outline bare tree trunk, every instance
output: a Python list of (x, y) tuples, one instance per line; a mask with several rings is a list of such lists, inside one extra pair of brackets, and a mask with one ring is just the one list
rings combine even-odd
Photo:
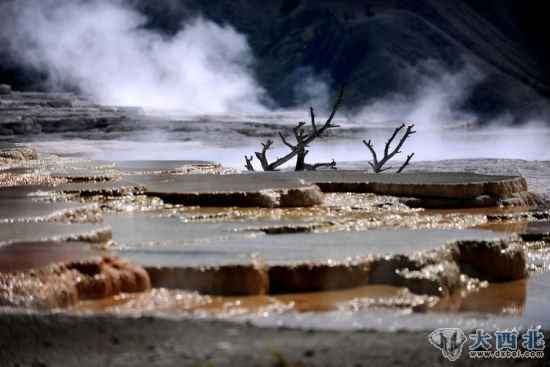
[[(296, 140), (296, 145), (290, 143), (281, 132), (278, 134), (285, 145), (291, 149), (289, 153), (269, 164), (267, 156), (267, 152), (271, 147), (274, 141), (268, 140), (262, 144), (262, 148), (261, 152), (255, 152), (256, 157), (258, 158), (264, 171), (272, 171), (276, 170), (291, 159), (297, 156), (295, 170), (303, 170), (306, 168), (305, 157), (307, 153), (306, 147), (313, 141), (324, 133), (326, 130), (339, 127), (339, 125), (333, 124), (332, 121), (339, 107), (343, 100), (345, 85), (343, 85), (334, 104), (331, 112), (325, 123), (320, 127), (316, 125), (314, 110), (310, 106), (311, 128), (311, 133), (306, 133), (303, 128), (306, 122), (299, 122), (297, 126), (292, 129)], [(250, 161), (252, 160), (245, 156), (246, 164), (245, 166), (249, 171), (252, 167)], [(328, 166), (333, 167), (332, 162)]]
[(295, 171), (301, 171), (305, 170), (305, 158), (308, 152), (309, 151), (305, 150), (303, 147), (298, 151), (295, 169)]

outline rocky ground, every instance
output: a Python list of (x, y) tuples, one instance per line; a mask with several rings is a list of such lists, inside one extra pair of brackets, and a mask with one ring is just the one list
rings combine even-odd
[[(321, 172), (309, 174), (240, 174), (208, 162), (104, 162), (39, 154), (33, 148), (4, 147), (2, 153), (0, 225), (2, 229), (0, 253), (2, 301), (0, 360), (7, 365), (316, 365), (407, 364), (446, 363), (439, 350), (429, 344), (426, 336), (437, 327), (460, 325), (467, 333), (480, 326), (490, 330), (507, 327), (547, 329), (546, 307), (548, 259), (548, 213), (540, 196), (527, 193), (527, 182), (520, 177), (459, 174), (374, 176), (357, 171)], [(446, 209), (465, 200), (475, 203), (476, 208)], [(465, 228), (499, 228), (513, 233), (474, 231)], [(537, 366), (541, 360), (519, 359), (515, 363)], [(464, 353), (458, 364), (469, 365), (475, 362)]]
[(132, 108), (101, 106), (74, 94), (68, 93), (56, 93), (22, 92), (12, 91), (10, 86), (2, 84), (0, 88), (0, 135), (5, 138), (17, 136), (20, 141), (26, 136), (34, 136), (46, 133), (69, 134), (85, 131), (92, 135), (96, 133), (101, 134), (108, 133), (114, 136), (126, 132), (133, 127), (139, 130), (140, 122), (146, 119), (139, 108)]
[(98, 316), (90, 315), (76, 317), (62, 314), (18, 314), (0, 318), (0, 358), (5, 365), (44, 366), (227, 366), (324, 366), (419, 365), (498, 366), (503, 365), (526, 366), (548, 366), (548, 359), (493, 359), (479, 360), (469, 358), (464, 350), (462, 357), (454, 362), (447, 361), (437, 349), (428, 343), (428, 332), (403, 330), (391, 331), (369, 330), (354, 331), (320, 330), (279, 327), (260, 327), (249, 324), (219, 320), (187, 319), (155, 316), (127, 317)]

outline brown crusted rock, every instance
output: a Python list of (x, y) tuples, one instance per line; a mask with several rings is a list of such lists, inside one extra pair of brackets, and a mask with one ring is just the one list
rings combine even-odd
[(418, 270), (411, 271), (406, 269), (396, 271), (397, 279), (396, 285), (407, 287), (412, 293), (434, 295), (441, 297), (449, 295), (459, 285), (460, 277), (460, 270), (458, 266), (455, 262), (445, 261), (438, 264), (428, 265)]
[(197, 267), (148, 267), (147, 271), (150, 277), (152, 286), (165, 288), (195, 290), (201, 293), (210, 294), (235, 295), (258, 294), (267, 294), (269, 281), (265, 269), (261, 266), (250, 264), (236, 265), (207, 266)]
[(412, 292), (419, 294), (424, 294), (441, 296), (445, 296), (451, 293), (459, 283), (460, 271), (457, 261), (459, 258), (459, 252), (457, 247), (453, 242), (434, 250), (406, 255), (401, 254), (376, 258), (372, 263), (369, 278), (369, 284), (384, 284), (407, 287)]
[(167, 203), (189, 205), (214, 206), (265, 207), (271, 208), (276, 207), (308, 207), (322, 203), (322, 194), (318, 187), (314, 185), (288, 189), (268, 189), (246, 192), (196, 192), (192, 193), (188, 192), (146, 192), (150, 196), (158, 197)]
[(368, 283), (369, 266), (367, 261), (363, 262), (362, 261), (351, 263), (341, 263), (329, 264), (325, 263), (313, 264), (281, 265), (271, 266), (268, 271), (269, 277), (269, 293), (274, 294), (298, 292), (315, 291), (338, 289), (360, 286)]
[(526, 255), (523, 246), (520, 244), (503, 241), (485, 242), (487, 241), (460, 241), (459, 245), (461, 252), (461, 270), (466, 274), (491, 281), (510, 281), (524, 278), (527, 274), (526, 269)]
[(501, 198), (506, 198), (512, 196), (513, 193), (520, 192), (524, 192), (528, 190), (527, 182), (524, 177), (515, 177), (507, 180), (503, 180), (496, 182), (487, 182), (485, 186), (485, 193), (489, 195), (495, 196)]
[(321, 204), (323, 201), (323, 197), (321, 192), (318, 186), (312, 185), (313, 186), (304, 187), (293, 189), (284, 190), (281, 194), (279, 202), (279, 207), (308, 207)]
[(38, 159), (38, 154), (35, 148), (29, 147), (15, 147), (17, 148), (0, 149), (0, 158), (21, 161), (34, 160)]
[(536, 193), (525, 191), (517, 192), (512, 194), (507, 198), (499, 201), (499, 205), (510, 206), (519, 206), (542, 207), (547, 204), (545, 197), (541, 195)]
[(77, 279), (77, 285), (79, 299), (96, 299), (114, 295), (123, 292), (131, 293), (146, 290), (150, 288), (150, 282), (148, 274), (144, 269), (133, 263), (118, 257), (107, 257), (98, 262), (81, 262), (68, 264), (66, 268), (77, 271), (81, 274)]
[(109, 256), (66, 264), (53, 264), (43, 268), (4, 273), (0, 273), (0, 306), (5, 306), (38, 309), (62, 308), (76, 304), (79, 300), (100, 298), (115, 295), (121, 292), (137, 292), (146, 290), (150, 288), (149, 278), (144, 269), (130, 262), (114, 256)]

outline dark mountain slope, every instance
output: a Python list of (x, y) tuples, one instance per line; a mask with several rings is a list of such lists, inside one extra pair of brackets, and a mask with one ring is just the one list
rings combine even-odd
[[(475, 65), (485, 77), (475, 85), (461, 107), (487, 117), (509, 112), (519, 117), (540, 113), (546, 106), (550, 90), (544, 38), (539, 33), (542, 26), (525, 22), (532, 14), (534, 22), (543, 20), (538, 14), (542, 10), (535, 3), (520, 6), (518, 1), (428, 0), (321, 1), (309, 0), (259, 1), (237, 0), (229, 2), (202, 0), (152, 2), (144, 0), (132, 0), (133, 4), (150, 18), (148, 26), (169, 34), (174, 34), (185, 20), (201, 15), (222, 24), (229, 24), (246, 35), (256, 58), (255, 71), (256, 77), (277, 104), (284, 107), (291, 106), (297, 101), (296, 86), (308, 75), (315, 75), (328, 82), (334, 92), (343, 81), (348, 81), (347, 106), (359, 106), (390, 93), (411, 94), (424, 77), (436, 77), (443, 70), (453, 73), (461, 71), (466, 63)], [(33, 85), (37, 75), (30, 76), (5, 64), (0, 72), (0, 78), (23, 86)]]

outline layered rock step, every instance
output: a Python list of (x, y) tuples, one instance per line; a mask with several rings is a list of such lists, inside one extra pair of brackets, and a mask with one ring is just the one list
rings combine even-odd
[(46, 200), (43, 194), (52, 190), (52, 187), (46, 186), (34, 186), (0, 187), (0, 223), (11, 222), (19, 222), (42, 221), (49, 220), (53, 221), (80, 214), (85, 215), (86, 212), (90, 212), (97, 211), (97, 205), (63, 201), (53, 202)]
[(518, 176), (494, 175), (483, 175), (465, 172), (432, 172), (389, 174), (385, 173), (375, 174), (363, 171), (317, 171), (319, 172), (276, 173), (280, 175), (294, 174), (302, 180), (313, 183), (320, 187), (323, 192), (352, 192), (371, 193), (401, 197), (406, 204), (412, 207), (443, 208), (450, 207), (475, 207), (492, 206), (503, 203), (505, 204), (505, 200), (516, 199), (518, 205), (529, 205), (529, 203), (519, 202), (522, 198), (525, 202), (532, 199), (528, 197), (519, 195), (527, 192), (527, 184), (525, 178)]
[(305, 207), (320, 204), (322, 200), (321, 192), (317, 186), (311, 183), (302, 182), (298, 179), (290, 177), (278, 177), (266, 175), (256, 175), (238, 174), (218, 175), (207, 174), (203, 175), (154, 175), (133, 176), (126, 178), (133, 182), (138, 182), (145, 186), (147, 195), (158, 197), (165, 202), (174, 204), (212, 206), (242, 206), (277, 207)]
[(526, 241), (541, 241), (550, 242), (550, 221), (546, 220), (546, 221), (533, 222), (529, 222), (525, 231), (521, 235), (522, 239)]
[(304, 207), (317, 205), (323, 202), (323, 193), (336, 192), (370, 193), (400, 197), (402, 202), (411, 207), (440, 208), (484, 207), (502, 205), (538, 206), (541, 199), (536, 195), (528, 192), (525, 179), (519, 176), (487, 175), (459, 172), (434, 172), (391, 174), (374, 174), (359, 170), (349, 171), (259, 172), (249, 173), (237, 173), (212, 162), (190, 161), (122, 161), (116, 162), (89, 161), (73, 164), (70, 169), (62, 168), (52, 169), (51, 178), (62, 183), (39, 188), (48, 191), (60, 191), (88, 196), (99, 195), (120, 195), (139, 192), (157, 198), (171, 204), (211, 206)]
[(382, 229), (359, 232), (349, 231), (307, 234), (290, 234), (259, 236), (251, 238), (206, 241), (199, 243), (172, 243), (161, 248), (143, 247), (118, 251), (119, 255), (134, 261), (145, 267), (150, 275), (153, 286), (197, 290), (204, 293), (221, 294), (266, 294), (313, 291), (351, 287), (367, 284), (383, 284), (404, 286), (417, 293), (445, 296), (458, 286), (461, 272), (492, 281), (505, 281), (523, 278), (526, 274), (525, 254), (517, 236), (484, 231), (452, 230), (386, 230)]
[(150, 283), (148, 275), (143, 268), (131, 262), (121, 258), (109, 252), (92, 249), (89, 244), (78, 242), (21, 242), (8, 245), (0, 246), (0, 306), (30, 309), (48, 309), (71, 306), (82, 300), (95, 299), (112, 296), (124, 292), (137, 292), (149, 289)]
[(7, 136), (30, 136), (45, 133), (73, 133), (91, 136), (96, 129), (99, 135), (104, 136), (104, 130), (114, 133), (126, 132), (132, 128), (143, 129), (145, 124), (145, 117), (139, 108), (100, 106), (73, 94), (64, 93), (16, 92), (3, 84), (0, 88), (0, 135)]
[(102, 244), (111, 239), (111, 227), (104, 225), (98, 225), (82, 223), (70, 224), (62, 223), (40, 222), (4, 222), (0, 224), (0, 246), (7, 244), (19, 242), (38, 241), (81, 241), (96, 244)]
[(141, 183), (146, 187), (148, 195), (159, 197), (167, 202), (190, 205), (224, 206), (228, 205), (277, 207), (294, 206), (309, 206), (319, 204), (322, 198), (319, 194), (319, 189), (323, 192), (358, 192), (403, 197), (403, 202), (412, 207), (442, 208), (453, 207), (474, 207), (493, 206), (501, 204), (520, 205), (537, 205), (537, 196), (527, 194), (527, 185), (524, 178), (517, 176), (495, 176), (466, 173), (448, 173), (374, 174), (361, 171), (321, 171), (319, 172), (272, 172), (225, 175), (175, 176), (143, 176), (131, 177), (132, 181)]

